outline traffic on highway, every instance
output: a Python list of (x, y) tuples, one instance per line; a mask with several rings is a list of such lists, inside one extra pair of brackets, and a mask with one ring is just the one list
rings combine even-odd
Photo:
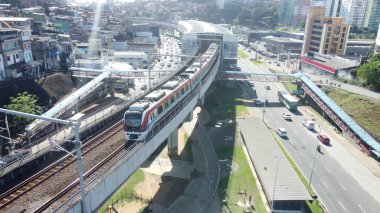
[[(380, 208), (380, 180), (356, 159), (346, 151), (342, 144), (347, 143), (344, 138), (334, 132), (331, 125), (312, 109), (303, 105), (299, 105), (298, 100), (289, 94), (280, 82), (265, 82), (241, 81), (240, 84), (243, 89), (243, 93), (246, 100), (251, 100), (252, 104), (248, 106), (252, 114), (259, 114), (271, 130), (277, 135), (278, 139), (295, 162), (295, 163), (316, 193), (319, 199), (324, 205), (328, 212), (378, 212)], [(238, 65), (242, 72), (269, 73), (271, 67), (264, 63), (253, 63), (251, 59), (257, 59), (256, 52), (240, 45), (239, 49), (249, 56), (245, 59), (239, 58)], [(275, 66), (282, 67), (282, 63), (268, 59)], [(339, 141), (334, 139), (339, 138)]]

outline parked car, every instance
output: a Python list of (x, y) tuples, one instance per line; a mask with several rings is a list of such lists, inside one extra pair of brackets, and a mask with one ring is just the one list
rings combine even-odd
[(248, 59), (251, 61), (252, 61), (256, 60), (253, 58)]
[(278, 128), (276, 128), (276, 130), (277, 134), (281, 137), (287, 137), (287, 133), (285, 129), (280, 127)]
[(253, 102), (257, 105), (261, 105), (262, 104), (261, 100), (257, 99), (254, 99)]
[(141, 86), (141, 90), (146, 90), (147, 89), (147, 85), (146, 84), (142, 84)]
[(286, 112), (282, 112), (282, 117), (286, 120), (292, 120), (291, 115), (290, 114)]
[(318, 134), (317, 137), (318, 140), (324, 144), (327, 145), (331, 144), (330, 143), (330, 139), (327, 137), (329, 136), (323, 135)]
[(271, 89), (270, 85), (266, 85), (265, 87), (268, 91), (269, 90)]
[(306, 128), (310, 130), (314, 130), (315, 126), (314, 122), (310, 120), (305, 120), (304, 119), (303, 124)]
[(249, 85), (253, 87), (255, 86), (254, 82), (251, 82), (250, 80)]

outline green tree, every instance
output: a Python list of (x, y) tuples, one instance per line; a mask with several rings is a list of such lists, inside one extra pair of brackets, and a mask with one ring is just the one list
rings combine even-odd
[(250, 24), (251, 18), (251, 13), (249, 9), (245, 8), (243, 8), (237, 16), (237, 18), (239, 22), (239, 24), (244, 25)]
[[(6, 109), (33, 114), (41, 114), (43, 111), (42, 107), (37, 105), (38, 98), (34, 95), (24, 92), (22, 93), (18, 93), (16, 97), (11, 97), (11, 101), (10, 104), (5, 106)], [(31, 122), (34, 119), (17, 116), (13, 116), (9, 118), (9, 123), (11, 134), (15, 134), (23, 130), (27, 124)]]
[(365, 64), (360, 66), (357, 73), (359, 77), (360, 78), (364, 80), (367, 84), (375, 87), (379, 87), (380, 85), (380, 54), (372, 55), (368, 63)]

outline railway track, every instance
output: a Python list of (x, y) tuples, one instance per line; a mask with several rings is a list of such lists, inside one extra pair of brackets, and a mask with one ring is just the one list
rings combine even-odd
[[(58, 208), (62, 206), (71, 198), (80, 193), (79, 179), (77, 179), (68, 186), (58, 193), (37, 210), (34, 212), (53, 212)], [(125, 149), (125, 145), (121, 145), (117, 149), (96, 165), (89, 170), (89, 171), (84, 174), (84, 178), (87, 186), (89, 184), (98, 177), (105, 171), (111, 167), (116, 162), (122, 158), (127, 152)], [(137, 143), (133, 143), (128, 149), (133, 149)], [(54, 208), (53, 204), (58, 202), (58, 206)]]
[[(0, 212), (10, 205), (15, 201), (47, 180), (67, 167), (75, 162), (76, 158), (75, 151), (70, 154), (66, 155), (57, 161), (20, 183), (4, 193), (0, 195)], [(82, 156), (89, 154), (93, 149), (97, 147), (103, 143), (108, 139), (114, 135), (123, 128), (122, 121), (117, 122), (117, 123), (106, 129), (96, 136), (85, 143), (82, 147)]]

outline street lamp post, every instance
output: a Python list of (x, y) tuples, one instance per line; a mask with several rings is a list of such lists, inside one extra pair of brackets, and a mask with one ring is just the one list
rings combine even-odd
[[(315, 150), (315, 154), (314, 156), (312, 168), (309, 180), (308, 189), (310, 191), (311, 184), (313, 173), (313, 172), (315, 165), (318, 147), (319, 145), (319, 139), (317, 138), (316, 148)], [(321, 134), (321, 130), (324, 118), (324, 112), (323, 114), (323, 120), (322, 118), (321, 123), (319, 127), (320, 127), (319, 130), (319, 134)]]

